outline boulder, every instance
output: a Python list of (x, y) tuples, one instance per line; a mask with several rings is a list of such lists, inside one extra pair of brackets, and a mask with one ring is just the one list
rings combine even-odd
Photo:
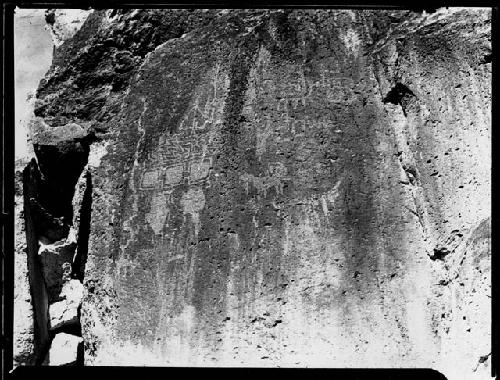
[(71, 280), (72, 267), (73, 259), (76, 247), (76, 242), (71, 239), (65, 239), (55, 243), (46, 245), (42, 243), (40, 246), (38, 254), (49, 297), (49, 304), (58, 301), (61, 297), (61, 292), (64, 284)]
[(74, 335), (63, 333), (58, 333), (53, 339), (48, 353), (43, 364), (49, 366), (73, 366), (78, 364), (81, 362), (83, 350), (83, 342), (82, 338)]
[(83, 285), (78, 280), (74, 279), (63, 284), (61, 295), (63, 300), (54, 303), (49, 306), (50, 325), (50, 329), (53, 330), (63, 327), (79, 324), (79, 308), (80, 308), (83, 296)]

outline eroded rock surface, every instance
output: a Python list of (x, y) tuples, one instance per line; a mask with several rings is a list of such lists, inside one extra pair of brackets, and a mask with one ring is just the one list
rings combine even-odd
[[(52, 68), (38, 89), (35, 110), (40, 140), (36, 151), (48, 190), (62, 183), (61, 204), (45, 202), (55, 216), (72, 220), (75, 205), (67, 200), (82, 199), (87, 235), (82, 242), (85, 293), (81, 313), (86, 364), (123, 365), (391, 367), (430, 367), (443, 372), (450, 379), (482, 378), (489, 373), (490, 315), (490, 211), (491, 51), (489, 10), (448, 8), (430, 14), (406, 11), (340, 10), (176, 10), (94, 11), (74, 36), (58, 48)], [(91, 183), (91, 198), (73, 196), (85, 166)], [(71, 180), (56, 175), (55, 162), (60, 160), (71, 169)], [(64, 130), (72, 137), (60, 141)]]
[(14, 339), (13, 348), (13, 355), (14, 367), (18, 365), (30, 365), (35, 364), (35, 357), (34, 316), (29, 281), (27, 253), (27, 242), (24, 212), (23, 189), (23, 176), (22, 172), (27, 163), (21, 160), (16, 161), (15, 194), (15, 255), (14, 272), (15, 276), (14, 299), (14, 328), (13, 335)]

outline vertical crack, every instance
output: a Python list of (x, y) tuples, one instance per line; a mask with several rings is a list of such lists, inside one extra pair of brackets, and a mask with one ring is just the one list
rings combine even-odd
[(428, 219), (428, 213), (422, 186), (421, 187), (420, 176), (413, 153), (409, 145), (407, 129), (407, 111), (411, 104), (416, 101), (416, 96), (407, 86), (401, 83), (397, 82), (383, 98), (387, 114), (392, 117), (391, 121), (396, 141), (398, 161), (405, 175), (406, 180), (401, 182), (407, 189), (413, 200), (415, 210), (409, 210), (417, 217), (422, 230), (427, 249), (427, 253), (430, 258), (436, 257), (434, 249), (432, 246), (434, 240), (433, 236), (433, 232)]
[(416, 100), (415, 94), (404, 84), (397, 82), (391, 89), (383, 99), (387, 113), (393, 117), (392, 124), (396, 140), (398, 161), (407, 179), (400, 182), (406, 186), (412, 197), (415, 207), (415, 211), (408, 208), (418, 219), (422, 229), (427, 248), (427, 254), (431, 260), (444, 260), (448, 255), (454, 251), (462, 239), (462, 235), (458, 230), (454, 230), (444, 243), (440, 244), (438, 239), (430, 224), (428, 214), (425, 197), (413, 152), (410, 147), (407, 129), (408, 119), (407, 111)]
[(36, 197), (39, 191), (40, 177), (40, 173), (36, 161), (33, 159), (23, 171), (24, 218), (26, 235), (28, 276), (34, 315), (34, 358), (36, 365), (41, 362), (50, 342), (48, 327), (48, 296), (40, 264), (38, 260), (38, 240), (36, 230), (36, 224), (31, 205), (29, 200)]
[(37, 146), (37, 154), (40, 166), (34, 158), (23, 171), (24, 203), (24, 215), (26, 228), (28, 272), (34, 312), (35, 360), (37, 365), (83, 365), (83, 341), (81, 332), (80, 311), (83, 294), (83, 283), (84, 267), (87, 259), (92, 197), (92, 185), (91, 174), (86, 165), (88, 157), (88, 145), (82, 149), (82, 144), (72, 141), (59, 145)]
[(415, 97), (414, 93), (406, 86), (403, 84), (398, 82), (388, 93), (383, 99), (383, 103), (390, 103), (401, 106), (404, 116), (407, 117), (407, 106)]
[(88, 244), (90, 232), (91, 211), (92, 203), (92, 180), (90, 171), (86, 168), (82, 174), (81, 179), (77, 184), (80, 188), (77, 192), (78, 196), (73, 200), (74, 208), (79, 210), (74, 219), (73, 225), (78, 224), (78, 231), (77, 246), (74, 259), (72, 272), (75, 278), (82, 282), (83, 280), (88, 253)]

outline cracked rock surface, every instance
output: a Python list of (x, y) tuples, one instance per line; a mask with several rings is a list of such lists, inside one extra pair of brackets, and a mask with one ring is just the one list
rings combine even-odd
[[(84, 288), (79, 320), (87, 365), (222, 366), (430, 367), (440, 371), (450, 379), (480, 379), (489, 373), (490, 313), (491, 12), (487, 9), (447, 8), (429, 12), (365, 10), (155, 10), (93, 11), (75, 34), (56, 49), (53, 65), (38, 88), (33, 126), (40, 179), (33, 174), (33, 195), (46, 212), (77, 233), (68, 280), (57, 273), (59, 281), (81, 282)], [(50, 321), (73, 321), (76, 300), (50, 300)], [(53, 338), (50, 353), (68, 339), (62, 331)], [(62, 162), (69, 175), (63, 176), (55, 165)], [(69, 344), (73, 353), (80, 338), (75, 335)], [(60, 232), (46, 223), (45, 231)]]

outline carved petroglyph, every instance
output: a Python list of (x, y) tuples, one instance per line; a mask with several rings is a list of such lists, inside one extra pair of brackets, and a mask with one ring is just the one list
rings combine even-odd
[[(337, 71), (323, 67), (320, 71), (320, 76), (319, 80), (314, 81), (310, 78), (305, 76), (303, 70), (298, 77), (288, 77), (281, 80), (274, 80), (266, 78), (255, 82), (255, 87), (256, 97), (265, 96), (268, 101), (273, 99), (277, 105), (276, 110), (283, 111), (295, 110), (300, 106), (304, 107), (312, 105), (320, 99), (335, 103), (350, 103), (355, 97), (353, 89), (355, 86), (353, 79)], [(349, 41), (351, 48), (357, 48), (356, 41)], [(294, 72), (297, 70), (293, 69), (289, 72)]]
[(227, 84), (224, 76), (222, 76), (220, 65), (216, 65), (214, 69), (214, 75), (207, 92), (207, 96), (204, 102), (202, 98), (196, 97), (191, 107), (184, 117), (180, 124), (180, 130), (207, 130), (215, 124), (219, 124), (222, 123), (224, 97), (219, 96), (219, 94), (223, 94)]
[(268, 139), (273, 136), (273, 132), (272, 125), (270, 118), (268, 117), (262, 125), (257, 125), (256, 130), (256, 155), (260, 160), (262, 156), (266, 150), (266, 144)]
[(283, 193), (283, 182), (288, 179), (287, 174), (287, 168), (283, 163), (279, 162), (274, 163), (269, 165), (264, 176), (255, 176), (251, 174), (245, 173), (240, 176), (240, 180), (244, 183), (246, 191), (248, 194), (250, 184), (256, 188), (258, 192), (263, 194), (265, 198), (267, 195), (267, 190), (271, 188), (275, 189), (276, 193), (281, 194)]
[(211, 167), (211, 157), (204, 160), (199, 157), (195, 157), (194, 159), (165, 168), (153, 168), (144, 172), (141, 183), (141, 190), (155, 189), (158, 190), (168, 190), (183, 183), (185, 178), (190, 185), (202, 182), (208, 177)]
[(212, 80), (201, 88), (200, 96), (196, 96), (180, 123), (177, 133), (160, 137), (158, 148), (150, 157), (142, 177), (140, 190), (170, 190), (181, 184), (196, 185), (205, 181), (209, 175), (212, 162), (211, 156), (217, 151), (218, 147), (217, 137), (222, 125), (222, 118), (225, 95), (228, 84), (226, 76), (217, 65), (214, 71)]
[(180, 183), (182, 179), (183, 171), (183, 164), (178, 164), (171, 167), (165, 169), (163, 176), (163, 183), (164, 187), (170, 186), (174, 186)]
[(156, 235), (160, 234), (163, 228), (163, 226), (168, 215), (169, 211), (167, 204), (169, 201), (169, 195), (163, 193), (159, 193), (154, 195), (151, 202), (150, 211), (146, 215), (146, 219), (151, 227), (154, 231)]
[(158, 170), (151, 170), (153, 171), (148, 171), (143, 174), (143, 176), (141, 184), (142, 187), (147, 188), (154, 187), (159, 181), (160, 171)]
[(183, 208), (183, 214), (191, 214), (192, 221), (195, 227), (195, 234), (197, 237), (200, 227), (200, 211), (204, 208), (205, 204), (205, 197), (203, 191), (199, 188), (191, 188), (183, 195), (180, 202)]
[(321, 197), (322, 208), (325, 215), (325, 216), (328, 215), (329, 211), (335, 208), (335, 203), (339, 195), (339, 188), (344, 178), (342, 176), (331, 189), (323, 194)]
[(190, 168), (190, 182), (195, 182), (200, 181), (207, 177), (208, 176), (211, 165), (210, 159), (209, 161), (193, 162), (191, 163)]
[[(318, 115), (315, 111), (316, 104), (323, 104), (326, 100), (334, 106), (337, 104), (348, 105), (358, 97), (354, 91), (356, 84), (352, 78), (342, 73), (340, 67), (336, 66), (335, 62), (331, 62), (320, 65), (319, 76), (313, 78), (305, 75), (303, 68), (293, 64), (287, 65), (281, 70), (274, 73), (270, 63), (270, 54), (265, 48), (261, 48), (255, 66), (251, 72), (243, 109), (246, 120), (251, 123), (256, 135), (255, 144), (257, 159), (262, 160), (275, 136), (279, 136), (281, 140), (292, 139), (301, 136), (314, 138), (314, 131), (335, 129), (335, 114), (329, 113), (322, 116), (322, 120), (318, 120)], [(273, 72), (274, 75), (264, 75), (265, 72)]]
[[(212, 156), (218, 151), (219, 137), (222, 121), (223, 108), (228, 85), (227, 75), (217, 66), (212, 73), (208, 73), (211, 79), (197, 89), (192, 101), (174, 133), (160, 136), (157, 149), (153, 152), (143, 164), (143, 170), (139, 190), (144, 192), (143, 197), (151, 198), (150, 209), (146, 216), (146, 220), (154, 231), (157, 242), (163, 244), (172, 238), (171, 234), (163, 235), (163, 227), (169, 228), (169, 217), (179, 209), (184, 215), (184, 221), (191, 219), (197, 236), (200, 226), (200, 213), (205, 204), (205, 197), (201, 186), (209, 186), (208, 179), (212, 165)], [(182, 192), (173, 192), (181, 186)], [(181, 199), (175, 198), (182, 194)]]
[(359, 49), (361, 45), (361, 41), (357, 33), (352, 29), (348, 29), (346, 33), (342, 33), (339, 35), (348, 51), (355, 55), (359, 54)]

